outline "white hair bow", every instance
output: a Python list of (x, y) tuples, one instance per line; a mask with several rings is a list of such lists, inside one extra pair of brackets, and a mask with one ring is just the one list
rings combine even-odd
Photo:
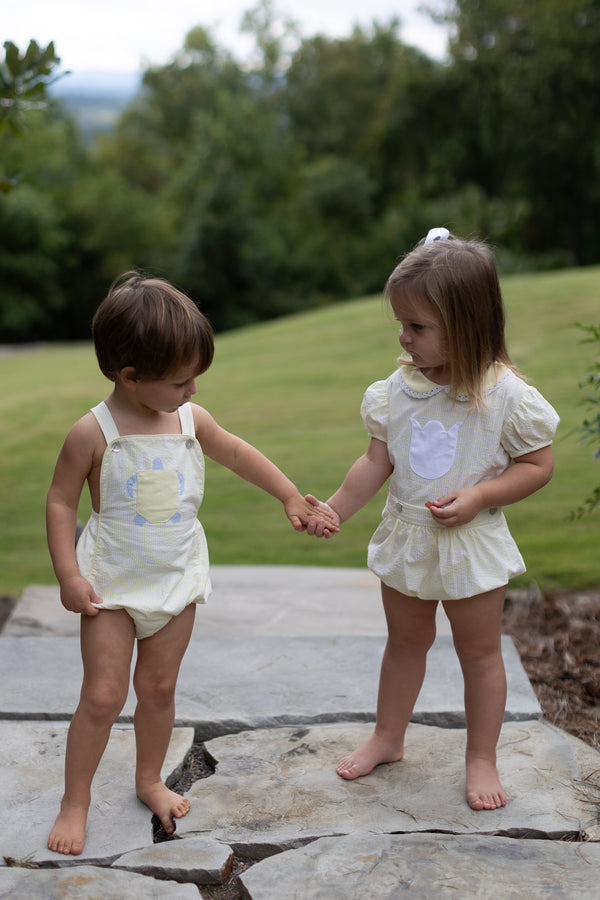
[(439, 227), (430, 229), (425, 239), (424, 244), (426, 245), (438, 240), (446, 240), (450, 237), (450, 233), (447, 228), (443, 227)]

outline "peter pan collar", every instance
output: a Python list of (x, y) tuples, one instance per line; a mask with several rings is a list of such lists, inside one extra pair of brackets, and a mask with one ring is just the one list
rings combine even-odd
[[(439, 385), (431, 381), (416, 367), (407, 365), (401, 365), (396, 374), (402, 390), (408, 395), (417, 399), (424, 399), (442, 392), (450, 393), (450, 385)], [(511, 374), (510, 368), (500, 363), (494, 363), (489, 368), (484, 378), (483, 391), (484, 396), (496, 389), (501, 382)], [(469, 396), (459, 391), (456, 396), (456, 400), (463, 402), (470, 401)]]

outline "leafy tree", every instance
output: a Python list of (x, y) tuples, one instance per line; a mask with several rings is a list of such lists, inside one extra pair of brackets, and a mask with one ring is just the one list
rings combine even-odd
[(0, 301), (0, 339), (7, 342), (37, 339), (52, 336), (55, 316), (60, 313), (63, 302), (59, 287), (60, 275), (58, 260), (67, 240), (59, 212), (50, 198), (24, 183), (0, 197), (0, 271), (2, 275), (2, 291)]
[(341, 155), (363, 166), (383, 184), (383, 192), (400, 177), (404, 185), (418, 173), (415, 160), (419, 158), (428, 139), (427, 129), (411, 130), (420, 117), (422, 127), (428, 115), (416, 106), (424, 100), (437, 66), (418, 51), (403, 44), (398, 37), (399, 24), (394, 20), (387, 26), (375, 25), (371, 31), (356, 27), (349, 39), (329, 39), (321, 35), (304, 41), (294, 55), (286, 77), (285, 97), (294, 133), (310, 159), (322, 155)]
[(0, 194), (0, 278), (2, 282), (0, 297), (0, 340), (10, 341), (40, 340), (55, 336), (64, 336), (60, 323), (66, 300), (63, 290), (63, 277), (72, 255), (70, 249), (73, 240), (68, 223), (69, 202), (82, 160), (72, 126), (50, 108), (27, 111), (27, 130), (22, 134), (8, 129), (1, 134), (3, 164), (7, 172), (20, 174), (14, 180), (10, 191)]
[(262, 93), (266, 94), (278, 87), (286, 76), (290, 61), (299, 39), (299, 31), (297, 22), (290, 18), (279, 15), (272, 0), (259, 0), (257, 6), (249, 10), (242, 16), (240, 31), (249, 35), (254, 39), (254, 50), (246, 65), (260, 84)]
[[(46, 95), (47, 87), (56, 80), (52, 73), (61, 60), (55, 54), (54, 45), (51, 41), (46, 48), (41, 48), (32, 39), (25, 54), (21, 55), (17, 46), (11, 41), (4, 42), (4, 60), (0, 61), (0, 135), (7, 125), (14, 133), (22, 134), (25, 120), (25, 113), (34, 109), (41, 109), (47, 106)], [(19, 174), (15, 172), (8, 174), (0, 167), (0, 191), (5, 192), (10, 191), (18, 180)]]
[(491, 196), (525, 197), (531, 206), (525, 237), (530, 252), (566, 250), (577, 264), (598, 260), (596, 226), (600, 209), (599, 153), (600, 135), (600, 88), (597, 71), (597, 58), (600, 45), (600, 5), (594, 0), (482, 0), (455, 0), (448, 18), (455, 28), (451, 45), (453, 77), (461, 87), (462, 102), (457, 108), (457, 128), (464, 137), (464, 156), (457, 173), (461, 180), (469, 176)]
[(294, 170), (294, 149), (287, 134), (280, 129), (277, 115), (258, 101), (250, 91), (232, 93), (224, 89), (215, 96), (212, 109), (197, 112), (194, 135), (190, 138), (187, 159), (173, 182), (170, 205), (180, 210), (180, 247), (175, 265), (176, 277), (185, 284), (218, 330), (282, 313), (281, 298), (289, 279), (283, 276), (288, 263), (285, 216), (279, 215), (286, 205)]
[(33, 109), (46, 108), (47, 87), (57, 79), (53, 74), (55, 68), (61, 61), (56, 55), (53, 41), (43, 49), (32, 39), (26, 51), (22, 56), (16, 45), (10, 41), (4, 41), (5, 58), (0, 63), (0, 130), (8, 124), (14, 131), (21, 133), (24, 122), (24, 112)]
[[(193, 131), (197, 111), (212, 110), (217, 92), (225, 89), (235, 93), (243, 91), (246, 77), (231, 55), (217, 46), (204, 28), (196, 27), (187, 34), (182, 50), (176, 54), (172, 62), (165, 66), (148, 68), (144, 74), (142, 91), (124, 115), (118, 129), (119, 135), (126, 140), (133, 138), (139, 142), (145, 131), (150, 142), (150, 150), (157, 156), (161, 156), (171, 169), (179, 165), (186, 151), (186, 143)], [(128, 161), (133, 169), (135, 157)]]

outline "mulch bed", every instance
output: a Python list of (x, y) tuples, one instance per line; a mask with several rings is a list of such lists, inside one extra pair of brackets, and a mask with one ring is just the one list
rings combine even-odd
[(536, 590), (508, 593), (504, 612), (503, 631), (512, 636), (524, 667), (538, 699), (545, 719), (600, 751), (600, 591), (549, 593), (541, 596)]

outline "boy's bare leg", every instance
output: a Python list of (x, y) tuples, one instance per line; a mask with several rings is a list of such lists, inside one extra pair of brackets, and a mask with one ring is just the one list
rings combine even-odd
[(505, 592), (503, 587), (472, 598), (444, 602), (444, 606), (452, 627), (454, 642), (463, 673), (465, 688), (465, 708), (467, 732), (466, 761), (466, 799), (473, 810), (499, 809), (506, 804), (506, 797), (499, 778), (496, 762), (496, 748), (503, 720), (506, 701), (506, 678), (501, 649), (501, 629)]
[(106, 610), (93, 617), (81, 616), (81, 646), (84, 674), (79, 704), (71, 722), (68, 734), (65, 762), (65, 788), (60, 810), (46, 845), (50, 850), (64, 854), (79, 855), (83, 850), (87, 817), (90, 801), (92, 780), (109, 738), (111, 728), (126, 700), (129, 682), (129, 672), (134, 640), (133, 620), (122, 610)]
[(195, 604), (191, 604), (157, 633), (138, 642), (137, 660), (134, 675), (134, 685), (137, 697), (137, 704), (134, 720), (137, 753), (136, 770), (136, 791), (139, 798), (159, 819), (165, 831), (170, 834), (175, 831), (174, 818), (185, 816), (191, 807), (188, 799), (168, 789), (161, 779), (161, 771), (172, 734), (175, 710), (175, 689), (180, 666), (191, 636), (195, 614)]
[(376, 726), (372, 736), (348, 756), (339, 761), (336, 770), (341, 777), (350, 780), (370, 773), (376, 765), (401, 760), (404, 750), (404, 736), (425, 675), (427, 653), (435, 638), (436, 628), (435, 620), (437, 601), (428, 601), (406, 596), (382, 584), (382, 596), (388, 628), (388, 639), (382, 662), (379, 685)]

